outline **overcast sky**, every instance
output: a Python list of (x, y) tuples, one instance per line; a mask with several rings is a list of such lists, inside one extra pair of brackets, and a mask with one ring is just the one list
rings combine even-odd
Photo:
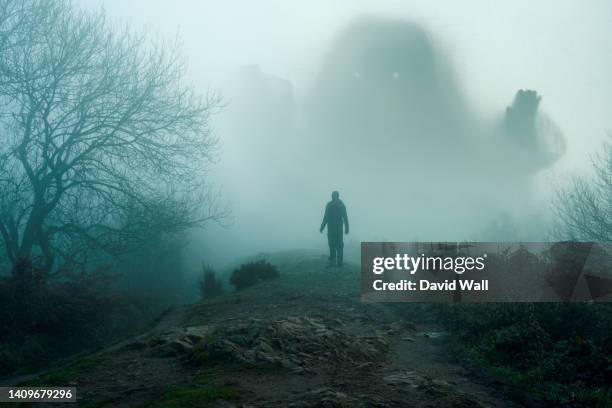
[[(474, 238), (465, 226), (454, 222), (460, 220), (484, 230), (494, 219), (495, 211), (507, 211), (515, 204), (523, 207), (523, 214), (514, 223), (531, 227), (544, 236), (547, 227), (538, 225), (549, 206), (544, 192), (566, 175), (590, 169), (590, 160), (612, 127), (612, 1), (606, 0), (492, 1), (488, 0), (454, 1), (328, 0), (290, 1), (284, 0), (79, 0), (88, 7), (104, 7), (112, 20), (129, 23), (136, 31), (145, 28), (169, 38), (180, 35), (188, 61), (190, 79), (203, 93), (212, 88), (231, 94), (231, 84), (237, 70), (245, 65), (258, 64), (265, 74), (291, 80), (298, 103), (307, 91), (335, 37), (355, 19), (367, 15), (405, 19), (424, 27), (439, 55), (448, 60), (459, 88), (467, 98), (469, 111), (480, 113), (483, 123), (499, 119), (518, 89), (536, 89), (543, 97), (541, 108), (559, 127), (567, 140), (567, 153), (553, 168), (539, 174), (535, 183), (514, 194), (505, 179), (493, 176), (488, 181), (492, 188), (480, 186), (490, 203), (478, 202), (492, 213), (484, 217), (464, 193), (461, 202), (429, 200), (442, 206), (436, 210), (430, 204), (412, 210), (421, 217), (405, 218), (406, 209), (388, 208), (346, 181), (340, 185), (353, 215), (349, 243), (393, 237), (400, 240), (427, 238), (437, 240)], [(278, 248), (317, 247), (324, 251), (324, 239), (317, 233), (320, 212), (331, 188), (282, 195), (295, 189), (291, 169), (278, 169), (277, 173), (287, 173), (288, 181), (282, 182), (266, 175), (265, 168), (251, 149), (258, 149), (244, 138), (275, 137), (264, 129), (233, 133), (227, 129), (227, 123), (242, 122), (226, 112), (216, 120), (223, 150), (213, 181), (222, 185), (226, 195), (234, 203), (235, 227), (228, 229), (211, 228), (195, 245), (192, 257), (196, 266), (204, 259), (217, 264), (235, 257)], [(437, 194), (441, 180), (428, 180), (432, 174), (417, 183), (419, 196), (427, 197), (426, 193)], [(405, 227), (408, 232), (392, 235), (374, 231), (376, 226), (385, 229), (384, 225)], [(325, 175), (314, 172), (299, 185), (317, 185), (325, 181)], [(512, 166), (512, 152), (502, 152), (500, 157)], [(479, 165), (467, 160), (459, 164), (467, 169)], [(425, 215), (441, 224), (436, 231)], [(511, 239), (503, 230), (495, 239)], [(408, 197), (408, 204), (418, 207), (418, 201)], [(373, 219), (373, 208), (378, 208), (378, 218)]]
[(612, 125), (612, 2), (605, 0), (492, 1), (482, 0), (463, 1), (319, 0), (304, 1), (260, 0), (254, 1), (220, 0), (81, 0), (89, 6), (96, 7), (102, 5), (113, 19), (126, 21), (138, 28), (147, 27), (166, 36), (181, 34), (194, 82), (201, 88), (223, 88), (224, 80), (243, 64), (259, 64), (264, 71), (292, 80), (299, 92), (316, 72), (317, 62), (335, 34), (354, 18), (366, 14), (401, 17), (415, 21), (426, 27), (439, 46), (448, 53), (461, 87), (475, 107), (486, 114), (498, 114), (510, 101), (519, 87), (536, 89), (544, 96), (542, 107), (560, 126), (568, 138), (568, 154), (561, 164), (565, 169), (580, 166), (597, 147)]

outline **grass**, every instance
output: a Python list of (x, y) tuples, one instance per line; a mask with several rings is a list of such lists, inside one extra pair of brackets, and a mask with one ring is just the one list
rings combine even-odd
[(112, 401), (104, 400), (100, 401), (86, 402), (83, 402), (79, 401), (79, 407), (82, 408), (101, 408), (107, 406), (112, 405)]
[(190, 387), (182, 387), (172, 388), (158, 400), (147, 406), (154, 408), (173, 408), (190, 407), (194, 408), (205, 407), (209, 407), (210, 403), (221, 399), (225, 400), (236, 399), (239, 395), (238, 389), (232, 387), (224, 386), (215, 387), (209, 386), (194, 385)]
[(574, 407), (607, 408), (612, 400), (612, 387), (607, 386), (589, 386), (585, 384), (562, 384), (550, 378), (550, 374), (544, 371), (541, 367), (537, 367), (522, 371), (509, 366), (496, 364), (484, 356), (478, 346), (454, 345), (453, 349), (472, 362), (483, 368), (494, 377), (504, 379), (516, 388), (524, 391), (537, 399), (561, 406)]
[(146, 405), (147, 407), (156, 408), (170, 408), (191, 407), (196, 408), (205, 407), (209, 407), (212, 402), (219, 400), (235, 400), (240, 396), (240, 392), (238, 388), (227, 385), (216, 385), (210, 384), (210, 375), (206, 372), (200, 372), (194, 379), (190, 385), (173, 387), (168, 390), (158, 400)]
[(65, 367), (54, 370), (42, 375), (35, 379), (26, 381), (18, 385), (23, 387), (30, 386), (64, 386), (73, 381), (78, 374), (84, 372), (91, 370), (99, 365), (103, 361), (104, 357), (102, 356), (95, 356), (91, 357), (85, 357)]
[(501, 379), (505, 379), (517, 389), (548, 405), (556, 406), (597, 408), (610, 406), (609, 402), (612, 398), (612, 387), (608, 379), (612, 369), (612, 358), (609, 335), (612, 324), (612, 307), (608, 304), (588, 303), (564, 304), (550, 303), (532, 304), (523, 304), (455, 305), (442, 305), (437, 308), (437, 316), (453, 335), (456, 351), (470, 361), (484, 368), (492, 375)]

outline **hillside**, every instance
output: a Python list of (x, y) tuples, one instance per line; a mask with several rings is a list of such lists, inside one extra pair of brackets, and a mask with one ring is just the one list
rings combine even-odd
[(194, 305), (178, 308), (163, 315), (153, 329), (137, 337), (30, 380), (26, 384), (76, 386), (81, 407), (145, 406), (150, 407), (361, 407), (435, 407), (511, 407), (522, 406), (511, 400), (507, 387), (478, 375), (459, 364), (447, 350), (450, 337), (432, 322), (424, 308), (416, 305), (363, 304), (359, 298), (360, 276), (358, 266), (350, 264), (341, 269), (325, 269), (325, 257), (303, 252), (285, 252), (264, 257), (279, 267), (281, 277), (235, 293), (231, 293)]

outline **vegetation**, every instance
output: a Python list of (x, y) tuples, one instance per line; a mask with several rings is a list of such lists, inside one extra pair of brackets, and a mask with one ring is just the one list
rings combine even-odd
[(209, 373), (202, 370), (196, 375), (188, 386), (179, 386), (173, 387), (166, 391), (159, 400), (152, 403), (152, 407), (160, 408), (185, 407), (209, 407), (214, 402), (218, 400), (236, 400), (240, 395), (240, 390), (234, 386), (214, 384)]
[(558, 187), (554, 207), (556, 213), (557, 225), (555, 233), (557, 240), (568, 240), (604, 242), (612, 242), (612, 196), (612, 133), (610, 139), (603, 146), (600, 153), (593, 160), (593, 168), (594, 172), (591, 177), (577, 176), (573, 177), (568, 185)]
[(254, 285), (261, 281), (276, 278), (279, 276), (278, 268), (265, 260), (261, 260), (243, 264), (237, 269), (233, 270), (230, 280), (231, 284), (234, 286), (236, 290), (241, 290)]
[[(437, 307), (440, 318), (454, 334), (457, 347), (469, 358), (488, 367), (502, 378), (508, 378), (516, 385), (551, 404), (572, 407), (607, 407), (612, 399), (612, 344), (609, 337), (612, 332), (612, 305), (603, 303), (572, 303), (550, 304), (532, 304), (442, 305)], [(554, 233), (558, 240), (606, 242), (612, 241), (612, 142), (608, 142), (593, 162), (594, 172), (592, 177), (573, 177), (568, 185), (558, 189), (554, 205), (557, 223)], [(521, 255), (523, 261), (529, 258)]]
[(103, 360), (101, 357), (97, 357), (89, 357), (83, 358), (65, 367), (47, 373), (36, 379), (19, 384), (19, 386), (26, 387), (49, 386), (64, 386), (69, 383), (74, 381), (77, 375), (92, 369), (100, 365)]
[(212, 402), (222, 399), (227, 400), (236, 399), (239, 395), (239, 391), (235, 388), (224, 386), (217, 387), (205, 386), (188, 386), (190, 387), (174, 388), (163, 395), (161, 399), (150, 405), (157, 408), (203, 407), (201, 408), (210, 407)]
[(0, 319), (2, 326), (0, 333), (0, 376), (16, 372), (24, 373), (36, 370), (53, 362), (59, 358), (73, 354), (77, 351), (91, 350), (117, 338), (141, 330), (154, 316), (157, 310), (146, 304), (145, 298), (140, 301), (109, 290), (105, 275), (95, 275), (79, 280), (48, 283), (43, 290), (29, 293), (25, 301), (18, 302), (14, 300), (15, 285), (13, 280), (9, 278), (0, 279)]
[(208, 121), (219, 100), (215, 95), (200, 95), (187, 83), (180, 44), (152, 40), (147, 36), (109, 23), (103, 11), (82, 10), (72, 1), (0, 0), (0, 203), (0, 269), (0, 376), (21, 369), (32, 369), (63, 355), (98, 345), (141, 326), (160, 309), (152, 299), (154, 283), (166, 286), (154, 295), (178, 292), (167, 281), (180, 282), (175, 273), (180, 266), (180, 246), (185, 230), (223, 219), (228, 211), (216, 204), (216, 196), (207, 185), (207, 168), (215, 156), (217, 141), (209, 131)]
[(223, 289), (222, 284), (219, 279), (216, 278), (216, 273), (212, 267), (204, 265), (202, 269), (202, 273), (199, 280), (200, 288), (201, 295), (203, 299), (208, 299), (223, 294)]
[(612, 345), (609, 340), (609, 335), (612, 331), (612, 306), (602, 303), (586, 304), (489, 304), (485, 305), (471, 304), (443, 305), (438, 307), (440, 318), (450, 329), (463, 352), (470, 358), (491, 368), (502, 377), (509, 378), (518, 386), (549, 403), (580, 407), (604, 407), (612, 397), (612, 387), (609, 381), (612, 376)]
[[(179, 44), (151, 41), (147, 36), (110, 25), (103, 12), (82, 11), (72, 1), (0, 0), (0, 250), (5, 256), (0, 259), (0, 376), (35, 370), (78, 350), (89, 350), (143, 327), (157, 311), (150, 300), (122, 288), (122, 279), (134, 271), (158, 271), (174, 281), (185, 231), (228, 216), (207, 184), (207, 168), (214, 158), (218, 143), (209, 130), (210, 115), (220, 105), (216, 95), (200, 95), (186, 83), (184, 62)], [(572, 304), (443, 305), (435, 309), (467, 355), (549, 403), (567, 406), (604, 407), (612, 400), (612, 342), (612, 308), (608, 304)], [(577, 177), (556, 192), (557, 239), (612, 242), (612, 141), (595, 160), (593, 178)], [(168, 390), (156, 406), (208, 406), (213, 400), (237, 398), (237, 389), (197, 383), (191, 387)], [(232, 272), (230, 282), (237, 291), (280, 276), (277, 267), (263, 260), (243, 264)], [(42, 378), (42, 385), (63, 385), (78, 372), (89, 369), (98, 362), (88, 358)], [(223, 287), (213, 268), (204, 266), (199, 286), (205, 300), (223, 293)], [(539, 96), (527, 92), (530, 111), (535, 113)], [(212, 356), (199, 346), (193, 358), (209, 361)], [(126, 279), (130, 291), (132, 282), (147, 282), (140, 276), (134, 280)], [(524, 131), (509, 123), (511, 132)], [(168, 261), (162, 267), (159, 255)], [(536, 262), (521, 255), (522, 260)]]
[(0, 241), (13, 267), (24, 259), (37, 259), (45, 273), (51, 274), (67, 264), (86, 263), (88, 255), (125, 253), (153, 234), (177, 232), (222, 216), (204, 185), (206, 166), (215, 150), (216, 141), (208, 131), (208, 117), (218, 100), (213, 97), (204, 99), (185, 84), (183, 64), (179, 45), (151, 42), (142, 35), (110, 26), (102, 12), (81, 11), (69, 0), (46, 2), (1, 0), (0, 5), (0, 23), (2, 28), (0, 80), (0, 203)]
[[(443, 305), (438, 308), (440, 318), (454, 334), (458, 346), (468, 357), (486, 366), (504, 378), (508, 378), (516, 385), (551, 404), (573, 407), (607, 407), (612, 399), (612, 343), (608, 340), (612, 329), (612, 305), (601, 303), (562, 303), (558, 304), (533, 304)], [(555, 233), (558, 240), (612, 242), (612, 215), (609, 210), (612, 204), (612, 143), (608, 142), (603, 146), (602, 153), (593, 160), (594, 172), (592, 178), (574, 177), (567, 186), (558, 189), (554, 207), (557, 217)]]

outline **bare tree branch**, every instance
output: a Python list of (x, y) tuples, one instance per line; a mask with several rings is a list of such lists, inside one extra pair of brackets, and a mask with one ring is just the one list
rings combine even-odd
[(558, 220), (558, 224), (556, 234), (558, 239), (567, 239), (581, 241), (596, 241), (605, 242), (612, 241), (612, 142), (608, 141), (603, 147), (601, 152), (593, 161), (594, 175), (590, 178), (576, 177), (571, 180), (569, 186), (558, 188), (554, 203), (554, 207)]
[(32, 257), (32, 251), (40, 251), (48, 268), (52, 268), (57, 254), (62, 255), (69, 248), (98, 249), (117, 254), (159, 232), (170, 234), (226, 217), (227, 209), (219, 207), (205, 182), (208, 167), (215, 157), (217, 140), (209, 131), (209, 115), (220, 101), (214, 94), (203, 98), (184, 82), (185, 69), (179, 44), (148, 41), (147, 36), (109, 25), (103, 12), (84, 12), (67, 0), (51, 2), (0, 0), (0, 139), (0, 235), (10, 261)]

